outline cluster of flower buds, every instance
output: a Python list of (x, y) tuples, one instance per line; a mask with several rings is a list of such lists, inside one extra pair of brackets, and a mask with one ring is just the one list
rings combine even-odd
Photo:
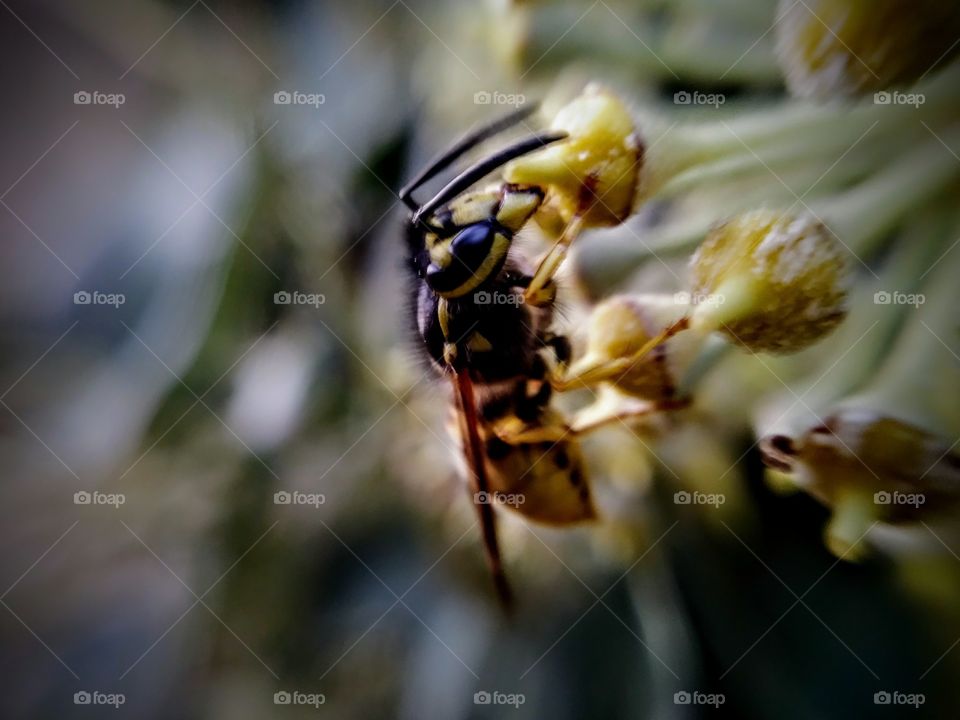
[[(808, 215), (791, 215), (765, 210), (744, 213), (714, 228), (693, 258), (691, 296), (697, 299), (688, 322), (692, 328), (706, 332), (719, 331), (751, 351), (793, 352), (814, 342), (835, 327), (844, 317), (847, 280), (845, 249), (822, 223)], [(567, 224), (578, 223), (580, 228), (620, 224), (632, 213), (643, 168), (643, 151), (632, 119), (625, 105), (610, 91), (592, 86), (557, 113), (552, 126), (570, 133), (568, 139), (511, 162), (504, 170), (509, 182), (535, 184), (548, 189), (548, 202)], [(591, 354), (580, 363), (576, 377), (590, 370), (589, 365), (618, 358), (628, 362), (627, 346), (638, 351), (665, 326), (651, 328), (639, 305), (619, 299), (596, 310)], [(624, 378), (620, 385), (660, 395), (652, 385), (664, 383), (659, 377)], [(602, 347), (608, 334), (603, 328), (622, 326), (623, 340), (613, 352)], [(651, 373), (652, 362), (630, 364), (632, 374)], [(644, 327), (649, 334), (634, 349), (631, 343), (642, 335), (632, 331)]]
[[(874, 522), (908, 525), (960, 507), (960, 452), (952, 444), (960, 433), (955, 307), (957, 266), (926, 289), (919, 286), (938, 257), (960, 258), (950, 237), (915, 237), (914, 230), (940, 212), (948, 223), (956, 220), (955, 193), (960, 174), (954, 151), (960, 147), (960, 4), (938, 0), (780, 0), (776, 17), (769, 4), (739, 0), (717, 4), (666, 0), (623, 9), (630, 24), (656, 52), (655, 62), (603, 34), (603, 13), (551, 23), (555, 8), (528, 3), (509, 4), (525, 25), (508, 38), (525, 72), (536, 66), (565, 99), (583, 84), (579, 71), (554, 72), (564, 55), (548, 53), (562, 32), (569, 46), (591, 48), (591, 70), (609, 55), (618, 61), (603, 77), (630, 91), (628, 104), (608, 88), (592, 85), (550, 115), (548, 124), (569, 137), (506, 165), (504, 180), (543, 187), (547, 196), (534, 221), (554, 243), (536, 273), (538, 291), (563, 262), (568, 247), (588, 228), (607, 228), (578, 242), (573, 265), (581, 297), (606, 300), (585, 304), (577, 351), (558, 388), (593, 387), (597, 398), (571, 421), (571, 432), (695, 397), (695, 408), (643, 424), (650, 437), (669, 425), (672, 441), (657, 437), (657, 457), (694, 468), (682, 482), (708, 491), (735, 461), (719, 462), (719, 474), (702, 461), (708, 444), (687, 429), (694, 425), (728, 449), (749, 428), (755, 432), (771, 478), (806, 491), (832, 509), (827, 545), (848, 560), (861, 553), (863, 535)], [(722, 68), (727, 82), (761, 78), (762, 94), (697, 105), (697, 91), (719, 89), (713, 69), (730, 36), (721, 30), (734, 15), (758, 23)], [(679, 269), (689, 257), (689, 281), (680, 294), (660, 268)], [(678, 49), (683, 38), (692, 45), (692, 19), (708, 31), (697, 48)], [(672, 105), (655, 81), (681, 79)], [(900, 300), (924, 289), (927, 305), (907, 310)], [(896, 271), (872, 282), (887, 261)], [(785, 84), (789, 95), (780, 99), (769, 90)], [(629, 21), (655, 11), (657, 22)], [(638, 464), (629, 456), (624, 474)], [(663, 27), (683, 28), (673, 37)]]
[[(960, 436), (960, 407), (956, 393), (960, 383), (960, 369), (955, 287), (960, 255), (948, 262), (949, 254), (931, 273), (922, 293), (903, 293), (914, 302), (907, 307), (889, 301), (887, 290), (876, 293), (873, 313), (907, 314), (908, 320), (891, 353), (863, 389), (826, 404), (822, 420), (810, 410), (807, 427), (772, 433), (763, 438), (760, 446), (767, 464), (833, 509), (833, 518), (827, 529), (827, 546), (848, 558), (862, 554), (859, 542), (874, 521), (898, 524), (921, 520), (932, 521), (954, 513), (960, 505), (960, 455), (955, 448), (956, 437)], [(882, 331), (874, 342), (883, 342)]]

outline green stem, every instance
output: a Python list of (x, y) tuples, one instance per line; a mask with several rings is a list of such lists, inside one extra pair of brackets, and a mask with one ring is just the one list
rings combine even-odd
[(840, 495), (835, 502), (831, 519), (825, 530), (825, 541), (828, 547), (836, 556), (848, 561), (856, 561), (862, 558), (868, 550), (864, 537), (876, 517), (876, 507), (871, 494), (853, 490)]
[(903, 154), (881, 172), (873, 176), (848, 192), (811, 204), (813, 211), (826, 218), (832, 230), (857, 255), (867, 255), (873, 251), (893, 226), (923, 202), (960, 177), (960, 161), (944, 145), (960, 148), (960, 126), (938, 134), (939, 139), (932, 137), (919, 147)]
[[(888, 416), (951, 440), (960, 435), (960, 403), (957, 398), (957, 389), (960, 385), (960, 328), (957, 323), (958, 303), (957, 283), (960, 276), (960, 246), (949, 246), (929, 263), (918, 294), (915, 286), (884, 288), (887, 293), (902, 293), (900, 301), (915, 295), (915, 304), (903, 306), (909, 323), (897, 339), (890, 356), (862, 392), (840, 403), (840, 407), (871, 411)], [(955, 214), (950, 240), (955, 241), (960, 230)], [(878, 307), (878, 311), (899, 309), (892, 300)]]
[(854, 105), (833, 104), (816, 106), (794, 101), (774, 109), (751, 113), (745, 116), (695, 125), (678, 126), (656, 117), (641, 117), (639, 122), (648, 150), (637, 201), (643, 202), (657, 196), (671, 180), (692, 169), (722, 161), (738, 163), (729, 159), (744, 155), (762, 160), (765, 153), (774, 153), (774, 157), (821, 157), (832, 162), (846, 151), (862, 142), (872, 145), (881, 141), (887, 153), (893, 144), (906, 144), (923, 122), (936, 131), (956, 119), (957, 87), (960, 87), (960, 62), (912, 90), (926, 98), (924, 104), (918, 107), (903, 105), (875, 105), (871, 96)]

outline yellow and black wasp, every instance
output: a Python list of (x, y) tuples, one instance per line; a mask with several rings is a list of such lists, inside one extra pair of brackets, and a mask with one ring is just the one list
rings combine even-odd
[[(569, 340), (553, 331), (556, 286), (551, 274), (544, 280), (512, 242), (545, 202), (545, 188), (501, 182), (474, 190), (475, 185), (514, 159), (566, 139), (564, 131), (546, 131), (532, 134), (462, 171), (425, 203), (416, 202), (411, 194), (487, 139), (523, 122), (536, 108), (527, 106), (463, 138), (436, 159), (399, 192), (411, 212), (406, 228), (407, 256), (412, 276), (413, 318), (418, 343), (441, 374), (452, 379), (457, 401), (455, 413), (479, 514), (487, 560), (500, 599), (507, 605), (511, 595), (500, 560), (493, 508), (498, 500), (532, 519), (561, 525), (594, 518), (595, 512), (577, 435), (604, 422), (592, 422), (579, 428), (549, 404), (555, 388), (565, 387), (561, 376), (571, 357)], [(509, 498), (522, 498), (522, 503), (511, 503)]]

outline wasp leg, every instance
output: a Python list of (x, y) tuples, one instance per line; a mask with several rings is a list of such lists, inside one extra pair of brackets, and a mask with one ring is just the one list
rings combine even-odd
[(584, 386), (589, 386), (606, 381), (613, 381), (630, 371), (634, 367), (650, 352), (673, 336), (689, 327), (689, 317), (685, 316), (662, 330), (632, 355), (580, 366), (575, 363), (570, 369), (569, 373), (560, 377), (551, 378), (551, 384), (559, 393)]
[(533, 275), (511, 272), (506, 275), (506, 280), (516, 287), (521, 288), (527, 291), (524, 296), (524, 302), (529, 305), (537, 308), (541, 308), (550, 306), (555, 302), (557, 291), (557, 286), (555, 282), (552, 278), (548, 279), (542, 287), (532, 293), (528, 290), (534, 279)]
[[(660, 413), (682, 409), (688, 407), (691, 403), (690, 398), (682, 398), (652, 401), (638, 400), (624, 397), (618, 404), (608, 404), (600, 401), (578, 412), (571, 423), (571, 432), (577, 435), (582, 435), (614, 423), (626, 423), (630, 421)], [(596, 407), (602, 405), (607, 405), (607, 407)]]
[(492, 429), (497, 438), (511, 446), (542, 443), (558, 443), (569, 437), (581, 436), (605, 426), (620, 422), (623, 423), (661, 413), (683, 409), (690, 406), (691, 402), (690, 398), (681, 398), (652, 401), (634, 399), (622, 395), (615, 404), (601, 400), (575, 414), (571, 423), (557, 422), (542, 424), (526, 423), (516, 417), (505, 418), (495, 424)]
[(571, 432), (571, 428), (565, 424), (529, 424), (515, 417), (510, 417), (504, 419), (496, 424), (493, 429), (494, 434), (502, 441), (513, 446), (527, 444), (546, 443), (556, 443), (561, 441)]
[(551, 282), (566, 256), (567, 251), (569, 247), (583, 229), (583, 215), (576, 215), (567, 225), (553, 246), (540, 263), (526, 291), (524, 300), (533, 305), (544, 289)]
[(544, 342), (544, 346), (539, 356), (544, 366), (543, 381), (553, 390), (557, 390), (557, 386), (562, 383), (572, 356), (572, 349), (569, 339), (563, 335), (549, 335)]

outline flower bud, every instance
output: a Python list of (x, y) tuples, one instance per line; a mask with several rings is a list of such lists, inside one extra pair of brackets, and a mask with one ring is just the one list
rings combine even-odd
[(642, 358), (634, 360), (633, 356), (663, 329), (680, 319), (687, 310), (687, 304), (674, 296), (642, 295), (616, 295), (596, 306), (589, 317), (586, 352), (570, 369), (569, 375), (589, 384), (596, 368), (610, 367), (612, 363), (621, 363), (624, 369), (610, 381), (618, 390), (645, 400), (661, 401), (673, 399), (682, 376), (696, 355), (703, 336), (691, 333), (680, 333), (660, 344)]
[(859, 555), (850, 549), (874, 521), (896, 524), (928, 519), (933, 515), (954, 513), (960, 505), (960, 457), (947, 441), (918, 427), (894, 418), (855, 408), (849, 408), (832, 414), (822, 423), (794, 439), (783, 435), (767, 436), (761, 440), (760, 447), (766, 464), (781, 472), (789, 473), (797, 485), (834, 510), (834, 516), (827, 529), (827, 545), (838, 554), (850, 551), (852, 560)]
[(919, 0), (909, 3), (898, 0), (807, 0), (803, 2), (781, 0), (777, 26), (777, 51), (788, 87), (795, 96), (821, 99), (840, 96), (852, 96), (914, 82), (943, 61), (947, 54), (960, 48), (953, 46), (960, 31), (960, 11), (956, 3), (937, 0)]
[(795, 352), (813, 343), (835, 328), (845, 316), (848, 279), (846, 252), (842, 245), (822, 223), (807, 215), (786, 215), (770, 209), (742, 213), (712, 230), (692, 258), (692, 291), (695, 297), (711, 299), (696, 305), (689, 326), (706, 331), (718, 330), (752, 352)]
[(550, 192), (548, 203), (553, 204), (566, 224), (575, 216), (582, 216), (584, 227), (617, 225), (625, 220), (632, 212), (638, 175), (642, 165), (643, 147), (636, 132), (632, 118), (624, 103), (612, 92), (591, 84), (583, 93), (561, 109), (550, 127), (570, 133), (567, 139), (515, 160), (505, 166), (504, 177), (508, 182), (546, 187)]

